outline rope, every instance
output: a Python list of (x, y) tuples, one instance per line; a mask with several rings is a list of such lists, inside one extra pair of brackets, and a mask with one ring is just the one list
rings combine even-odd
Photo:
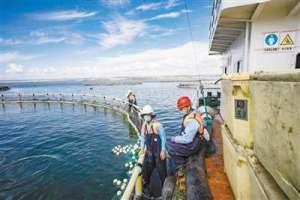
[[(188, 12), (189, 10), (187, 2), (187, 0), (184, 0), (184, 4), (186, 11), (186, 16), (188, 27), (189, 32), (191, 40), (193, 51), (194, 63), (195, 71), (197, 71), (197, 66), (199, 66), (199, 63), (198, 62), (196, 48), (194, 42), (194, 38), (192, 28), (189, 12)], [(197, 101), (199, 98), (198, 92), (196, 89), (194, 96), (197, 96)], [(201, 77), (200, 76), (199, 74), (199, 81)]]
[(197, 62), (196, 49), (194, 45), (194, 37), (193, 35), (191, 22), (189, 14), (188, 10), (189, 11), (187, 3), (187, 0), (184, 0), (184, 4), (186, 12), (185, 11), (187, 22), (189, 32), (192, 45), (193, 51), (194, 62), (195, 70), (197, 70)]

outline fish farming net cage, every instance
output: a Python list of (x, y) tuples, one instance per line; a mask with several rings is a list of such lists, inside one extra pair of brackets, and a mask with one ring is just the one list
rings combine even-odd
[(4, 104), (7, 103), (58, 103), (79, 104), (92, 106), (99, 107), (109, 108), (117, 111), (124, 114), (128, 114), (130, 119), (137, 128), (140, 129), (142, 125), (142, 119), (140, 115), (140, 108), (137, 106), (128, 102), (127, 100), (123, 100), (115, 97), (105, 96), (92, 95), (78, 94), (63, 94), (59, 93), (49, 94), (50, 93), (43, 94), (35, 93), (29, 94), (12, 93), (8, 94), (1, 94), (0, 99), (0, 103)]
[(91, 103), (95, 103), (95, 101), (99, 100), (99, 97), (95, 96), (85, 95), (63, 94), (47, 94), (49, 93), (45, 94), (31, 93), (33, 94), (1, 94), (0, 99), (0, 101), (5, 102), (3, 103), (10, 102), (30, 102), (34, 101), (39, 102), (45, 102), (50, 101), (48, 102), (65, 101), (72, 101), (75, 103), (84, 103), (82, 102)]
[[(51, 103), (55, 104), (73, 104), (90, 106), (107, 108), (123, 114), (127, 115), (128, 119), (132, 126), (134, 126), (138, 135), (141, 129), (143, 122), (143, 120), (140, 114), (140, 108), (136, 105), (130, 103), (126, 100), (123, 100), (118, 98), (106, 96), (87, 95), (71, 94), (48, 94), (50, 93), (42, 94), (33, 93), (31, 94), (10, 93), (8, 94), (0, 94), (0, 104), (4, 105), (7, 104), (20, 104), (20, 105), (28, 103), (29, 104), (38, 104), (42, 103), (51, 104)], [(134, 191), (135, 186), (130, 189), (129, 187), (130, 199), (134, 199), (135, 196)], [(143, 157), (138, 159), (143, 163)], [(134, 179), (133, 182), (137, 182)]]
[[(34, 93), (30, 94), (20, 94), (13, 93), (11, 94), (0, 94), (0, 103), (4, 104), (7, 103), (65, 103), (80, 104), (94, 106), (100, 106), (109, 108), (113, 109), (122, 113), (127, 113), (127, 111), (130, 115), (133, 121), (135, 121), (140, 124), (139, 108), (135, 105), (131, 105), (125, 100), (120, 99), (113, 97), (103, 96), (79, 94), (62, 94), (58, 93), (50, 94), (49, 93), (43, 94)], [(129, 107), (131, 108), (129, 113)]]

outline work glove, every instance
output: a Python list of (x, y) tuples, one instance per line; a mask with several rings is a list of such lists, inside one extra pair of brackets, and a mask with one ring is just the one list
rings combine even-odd
[(204, 129), (204, 131), (203, 136), (206, 141), (209, 141), (210, 139), (210, 135), (208, 131), (206, 130), (208, 129)]
[(165, 151), (161, 151), (160, 154), (160, 158), (161, 160), (165, 160), (166, 156), (166, 152)]
[(175, 140), (175, 137), (171, 137), (171, 141), (173, 142), (177, 142)]

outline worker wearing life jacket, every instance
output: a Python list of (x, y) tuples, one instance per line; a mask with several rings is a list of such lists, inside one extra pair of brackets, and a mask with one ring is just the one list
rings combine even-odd
[(186, 164), (188, 157), (198, 152), (201, 147), (205, 146), (205, 139), (207, 136), (207, 130), (205, 130), (204, 121), (204, 117), (199, 114), (192, 109), (192, 103), (189, 97), (183, 96), (178, 99), (177, 103), (177, 107), (184, 115), (182, 120), (182, 124), (179, 136), (172, 137), (170, 142), (168, 142), (168, 152), (171, 157), (172, 163), (175, 164), (175, 168), (178, 169), (182, 167)]
[(152, 173), (155, 168), (157, 168), (160, 176), (161, 184), (163, 185), (167, 173), (166, 170), (166, 135), (163, 126), (155, 119), (155, 115), (153, 110), (150, 105), (146, 105), (141, 111), (141, 115), (144, 120), (141, 131), (140, 137), (141, 143), (140, 145), (141, 149), (141, 153), (146, 153), (144, 162), (143, 167), (143, 183), (144, 187), (142, 188), (147, 188), (150, 182), (150, 178)]

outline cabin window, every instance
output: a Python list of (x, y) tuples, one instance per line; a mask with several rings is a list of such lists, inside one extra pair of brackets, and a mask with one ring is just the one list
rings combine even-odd
[(240, 73), (241, 69), (241, 61), (239, 61), (237, 62), (236, 71), (238, 73)]
[(298, 53), (296, 57), (296, 64), (295, 68), (298, 69), (300, 69), (300, 53)]
[(248, 105), (246, 104), (248, 104), (247, 100), (235, 100), (235, 117), (236, 119), (247, 120), (248, 118), (248, 108), (247, 110)]
[(221, 92), (217, 92), (217, 97), (220, 98), (221, 96)]
[(212, 96), (212, 92), (207, 92), (207, 96)]

